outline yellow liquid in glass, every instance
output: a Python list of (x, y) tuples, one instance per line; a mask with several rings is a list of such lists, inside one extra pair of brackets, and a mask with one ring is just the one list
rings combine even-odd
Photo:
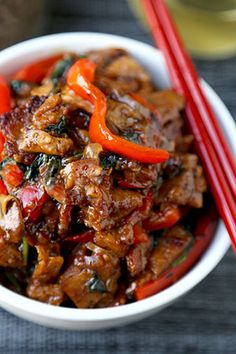
[(229, 55), (236, 54), (236, 0), (166, 0), (168, 5), (187, 47), (194, 55), (202, 57), (224, 57)]
[[(236, 0), (165, 0), (175, 21), (187, 48), (188, 48), (193, 55), (206, 58), (213, 58), (224, 57), (236, 54)], [(128, 0), (131, 7), (139, 18), (144, 22), (146, 22), (144, 13), (141, 2), (140, 0)]]

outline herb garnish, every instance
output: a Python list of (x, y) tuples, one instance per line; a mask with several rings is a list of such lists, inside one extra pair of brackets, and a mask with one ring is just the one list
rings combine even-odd
[(28, 258), (29, 246), (26, 236), (23, 236), (22, 241), (22, 250), (24, 265), (26, 266), (28, 262)]
[(13, 164), (18, 166), (22, 171), (24, 173), (26, 169), (26, 165), (22, 163), (16, 162), (13, 158), (9, 157), (5, 158), (0, 164), (0, 170), (4, 168), (7, 164)]
[(39, 169), (42, 166), (47, 163), (48, 159), (48, 155), (41, 153), (34, 159), (34, 160), (30, 166), (27, 169), (25, 173), (24, 178), (26, 180), (35, 181), (38, 179)]
[(105, 155), (101, 154), (100, 159), (100, 163), (101, 167), (105, 169), (106, 167), (106, 169), (113, 168), (115, 167), (117, 162), (119, 158), (117, 155), (109, 154), (111, 155)]
[(15, 276), (11, 271), (5, 270), (5, 272), (4, 272), (6, 277), (8, 280), (13, 286), (16, 291), (16, 292), (20, 293), (21, 292), (21, 288), (18, 282), (18, 281)]
[(74, 61), (71, 57), (67, 57), (67, 58), (61, 60), (56, 64), (51, 76), (51, 79), (55, 80), (56, 79), (60, 79), (63, 75), (69, 68), (72, 65)]
[(61, 159), (57, 156), (50, 156), (48, 160), (48, 167), (44, 176), (44, 180), (46, 185), (49, 185), (53, 183), (55, 176), (62, 167)]
[(131, 132), (128, 131), (124, 132), (123, 131), (122, 137), (126, 138), (125, 139), (137, 144), (140, 144), (140, 133), (135, 132)]
[(94, 292), (103, 293), (107, 291), (106, 285), (104, 283), (98, 276), (96, 272), (94, 272), (94, 274), (92, 278), (87, 282), (87, 285), (90, 291), (90, 292)]
[(5, 158), (0, 164), (0, 170), (4, 167), (9, 163), (13, 163), (16, 164), (16, 162), (13, 158), (9, 157)]
[(58, 135), (61, 135), (67, 132), (68, 129), (67, 124), (67, 118), (64, 116), (62, 116), (60, 120), (57, 124), (52, 124), (46, 127), (45, 130), (47, 132), (52, 132)]
[(191, 249), (194, 243), (194, 239), (192, 236), (191, 239), (189, 243), (186, 248), (178, 258), (173, 262), (171, 266), (174, 267), (175, 267), (184, 262), (188, 256), (189, 252)]
[(13, 80), (10, 82), (10, 86), (13, 96), (27, 97), (25, 96), (29, 95), (33, 85), (32, 83), (25, 81), (17, 80)]
[(62, 164), (61, 160), (58, 156), (50, 155), (45, 154), (41, 153), (35, 159), (32, 164), (28, 167), (24, 176), (25, 180), (35, 181), (38, 179), (39, 171), (40, 167), (45, 166), (43, 165), (48, 164), (48, 167), (44, 177), (45, 179), (45, 183), (48, 185), (52, 183), (52, 180), (55, 176), (58, 171), (62, 168)]

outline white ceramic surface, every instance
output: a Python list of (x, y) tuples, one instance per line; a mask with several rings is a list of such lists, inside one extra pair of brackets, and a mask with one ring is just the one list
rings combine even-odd
[[(57, 307), (38, 302), (19, 295), (5, 288), (0, 285), (0, 305), (5, 309), (14, 314), (31, 321), (51, 327), (78, 330), (107, 328), (126, 324), (143, 318), (162, 310), (190, 290), (209, 274), (220, 261), (229, 247), (230, 243), (227, 232), (222, 222), (219, 223), (214, 239), (206, 252), (194, 267), (181, 279), (173, 285), (160, 293), (142, 301), (114, 308), (96, 309), (76, 309)], [(0, 53), (0, 73), (4, 74), (6, 77), (26, 63), (45, 57), (53, 53), (63, 51), (71, 51), (82, 53), (90, 49), (112, 47), (121, 47), (127, 50), (139, 60), (150, 73), (156, 85), (161, 89), (169, 86), (168, 76), (162, 55), (158, 50), (146, 44), (130, 39), (112, 35), (91, 33), (65, 33), (42, 37), (17, 44), (5, 50)], [(217, 95), (208, 84), (203, 81), (202, 86), (212, 106), (234, 152), (236, 152), (236, 126), (229, 112)]]

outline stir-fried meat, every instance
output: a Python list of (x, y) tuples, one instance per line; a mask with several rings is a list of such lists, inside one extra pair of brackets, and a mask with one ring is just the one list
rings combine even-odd
[(143, 196), (138, 192), (130, 190), (124, 190), (120, 188), (115, 188), (111, 190), (111, 199), (112, 197), (111, 211), (110, 216), (114, 218), (117, 222), (118, 221), (123, 217), (129, 214), (134, 210), (142, 206), (143, 204)]
[(77, 252), (74, 253), (72, 264), (66, 270), (61, 277), (61, 286), (66, 295), (74, 302), (77, 307), (84, 308), (95, 307), (100, 301), (108, 296), (115, 294), (117, 287), (117, 282), (120, 275), (120, 270), (118, 258), (111, 252), (103, 249), (92, 243), (87, 243), (87, 244), (78, 248)]
[(149, 165), (139, 164), (136, 169), (132, 169), (128, 167), (124, 167), (122, 171), (124, 180), (128, 182), (131, 185), (137, 185), (139, 189), (140, 188), (149, 188), (153, 186), (157, 179), (158, 170), (158, 166), (154, 165)]
[(131, 246), (126, 256), (127, 267), (129, 272), (132, 277), (134, 277), (141, 273), (145, 269), (150, 252), (151, 244), (151, 240), (148, 240), (150, 241), (139, 243), (141, 244)]
[(61, 98), (62, 96), (63, 103), (70, 105), (70, 109), (73, 110), (75, 110), (79, 108), (84, 110), (87, 112), (92, 113), (93, 111), (93, 109), (92, 105), (89, 101), (85, 100), (79, 96), (74, 93), (73, 91), (68, 88), (68, 86), (64, 86), (62, 89), (61, 94)]
[(3, 236), (4, 240), (8, 241), (12, 243), (18, 243), (21, 239), (23, 235), (24, 226), (23, 221), (21, 209), (19, 203), (15, 197), (9, 195), (7, 196), (0, 194), (0, 231)]
[(112, 100), (108, 100), (109, 106), (108, 113), (106, 118), (107, 124), (114, 133), (119, 134), (120, 132), (134, 128), (138, 129), (137, 124), (142, 124), (143, 119), (139, 112), (138, 112), (130, 107), (129, 105)]
[(171, 90), (163, 90), (161, 91), (156, 91), (147, 95), (146, 96), (149, 101), (157, 107), (157, 108), (160, 113), (161, 123), (163, 126), (170, 122), (179, 118), (179, 113), (184, 107), (184, 98), (173, 91)]
[(95, 234), (95, 243), (101, 247), (106, 248), (104, 249), (110, 250), (120, 258), (123, 258), (126, 254), (130, 246), (133, 242), (134, 232), (133, 234), (133, 229), (132, 225), (128, 224), (127, 224), (111, 230), (109, 231), (103, 230), (105, 231), (97, 231)]
[(59, 273), (63, 263), (63, 257), (57, 255), (58, 253), (57, 247), (52, 247), (49, 245), (45, 244), (43, 245), (39, 245), (35, 248), (37, 248), (38, 256), (38, 262), (36, 266), (29, 282), (27, 289), (27, 295), (32, 298), (37, 300), (56, 305), (60, 305), (64, 298), (63, 293), (59, 284), (55, 284), (54, 282)]
[(63, 257), (59, 256), (55, 252), (54, 248), (49, 246), (50, 245), (39, 245), (35, 248), (37, 248), (38, 256), (38, 262), (32, 275), (31, 279), (34, 281), (47, 284), (53, 282), (58, 274), (60, 270), (63, 263)]
[(34, 113), (45, 100), (44, 96), (40, 97), (36, 96), (31, 98), (24, 104), (16, 107), (10, 112), (6, 114), (1, 116), (0, 123), (0, 130), (7, 138), (4, 146), (3, 157), (15, 157), (19, 163), (20, 162), (28, 164), (32, 163), (34, 156), (33, 154), (26, 153), (19, 150), (17, 142), (20, 137), (22, 128), (27, 127), (31, 124), (32, 118)]
[(0, 238), (0, 266), (4, 267), (17, 268), (23, 267), (24, 264), (23, 259), (22, 253), (18, 250), (18, 248), (16, 244), (9, 243), (5, 241), (1, 236)]
[(203, 197), (202, 193), (206, 191), (206, 183), (201, 166), (197, 165), (198, 161), (198, 157), (193, 154), (181, 154), (180, 158), (182, 162), (182, 167), (183, 171), (178, 175), (171, 178), (164, 183), (160, 189), (158, 194), (157, 203), (169, 203), (181, 205), (188, 205), (193, 207), (198, 208), (202, 207), (203, 203)]
[(110, 177), (102, 167), (98, 165), (97, 161), (92, 159), (87, 159), (85, 160), (80, 160), (69, 163), (61, 172), (61, 175), (64, 180), (66, 190), (68, 191), (69, 200), (72, 205), (79, 205), (82, 209), (85, 224), (89, 227), (93, 227), (95, 229), (104, 228), (109, 222), (108, 218), (109, 216), (109, 211), (112, 202), (111, 197), (109, 192), (111, 187), (111, 181)]
[(61, 118), (66, 115), (67, 111), (67, 108), (61, 104), (62, 102), (61, 95), (59, 94), (55, 94), (57, 95), (49, 96), (46, 100), (36, 111), (33, 116), (32, 121), (33, 126), (37, 129), (43, 130), (49, 126), (50, 125), (58, 123)]
[(23, 136), (19, 139), (18, 144), (18, 148), (24, 152), (43, 153), (53, 155), (63, 156), (72, 148), (73, 144), (72, 140), (68, 138), (62, 138), (54, 137), (48, 133), (41, 130), (35, 129), (28, 129), (30, 130), (25, 130)]
[[(86, 58), (72, 66), (81, 57), (72, 53), (66, 55), (54, 65), (40, 83), (21, 81), (11, 82), (13, 110), (0, 117), (0, 149), (3, 144), (0, 159), (0, 260), (3, 284), (11, 288), (18, 284), (16, 291), (36, 300), (59, 306), (69, 304), (81, 308), (97, 308), (122, 305), (131, 300), (142, 298), (147, 295), (137, 296), (136, 292), (159, 282), (159, 277), (168, 269), (175, 266), (188, 254), (188, 250), (195, 244), (195, 238), (183, 227), (197, 215), (193, 208), (203, 208), (203, 194), (207, 189), (202, 167), (194, 151), (193, 136), (188, 133), (183, 114), (184, 98), (172, 90), (157, 91), (144, 67), (140, 64), (123, 49), (111, 48), (103, 50), (96, 50), (86, 53)], [(91, 59), (96, 65), (95, 75), (90, 87), (92, 94), (104, 94), (106, 103), (101, 99), (96, 102), (105, 108), (101, 112), (101, 122), (93, 133), (95, 117), (93, 113), (97, 105), (85, 99), (73, 89), (69, 78), (75, 67), (88, 64)], [(148, 164), (146, 157), (140, 158), (144, 147), (166, 150), (170, 156), (164, 163)], [(83, 91), (83, 69), (74, 83)], [(114, 146), (120, 142), (123, 153), (118, 155)]]
[(81, 212), (84, 222), (88, 227), (92, 227), (96, 230), (101, 230), (105, 228), (110, 228), (116, 224), (121, 218), (128, 214), (133, 210), (141, 206), (143, 198), (140, 193), (133, 191), (125, 191), (119, 188), (111, 189), (111, 185), (112, 181), (106, 170), (101, 167), (95, 159), (88, 159), (71, 162), (67, 165), (61, 174), (65, 182), (65, 187), (68, 191), (69, 197), (73, 205), (78, 204), (81, 208)]
[(110, 64), (115, 60), (124, 55), (126, 55), (126, 51), (124, 49), (118, 48), (107, 48), (109, 49), (95, 50), (89, 51), (87, 54), (89, 58), (90, 59), (97, 64), (97, 72), (102, 71)]
[(127, 139), (140, 144), (149, 146), (153, 147), (157, 147), (159, 143), (160, 134), (157, 120), (152, 118), (151, 112), (145, 109), (145, 113), (150, 113), (145, 116), (144, 113), (137, 110), (141, 105), (138, 105), (130, 99), (129, 100), (125, 99), (128, 103), (118, 102), (113, 100), (109, 100), (109, 106), (108, 113), (106, 119), (108, 127), (116, 134), (124, 136)]
[(115, 88), (124, 93), (128, 92), (132, 92), (144, 89), (148, 92), (152, 90), (152, 86), (149, 74), (145, 71), (143, 67), (133, 58), (129, 56), (127, 52), (122, 49), (110, 49), (106, 50), (92, 51), (88, 54), (90, 59), (97, 63), (97, 74), (95, 80), (95, 84), (103, 90), (104, 92), (109, 93)]
[(147, 266), (145, 272), (137, 278), (137, 282), (139, 285), (147, 282), (156, 278), (174, 262), (182, 253), (189, 246), (192, 241), (192, 237), (183, 227), (179, 226), (175, 226), (164, 234), (160, 239), (158, 239), (156, 248), (152, 252), (149, 258)]
[(105, 70), (105, 74), (109, 77), (117, 80), (123, 82), (136, 81), (137, 85), (137, 90), (140, 90), (144, 88), (150, 90), (152, 89), (151, 81), (149, 75), (139, 63), (133, 58), (128, 55), (125, 55), (118, 58), (108, 65), (107, 66)]
[(61, 286), (58, 284), (47, 284), (47, 285), (35, 283), (30, 283), (28, 287), (27, 288), (27, 294), (30, 298), (53, 305), (59, 306), (63, 301), (64, 299), (64, 295), (62, 291)]

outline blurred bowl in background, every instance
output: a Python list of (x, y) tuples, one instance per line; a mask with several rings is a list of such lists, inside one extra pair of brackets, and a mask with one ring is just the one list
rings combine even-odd
[(45, 8), (46, 0), (4, 0), (0, 2), (0, 49), (2, 49), (17, 42), (33, 37), (37, 35), (42, 34), (45, 21)]

